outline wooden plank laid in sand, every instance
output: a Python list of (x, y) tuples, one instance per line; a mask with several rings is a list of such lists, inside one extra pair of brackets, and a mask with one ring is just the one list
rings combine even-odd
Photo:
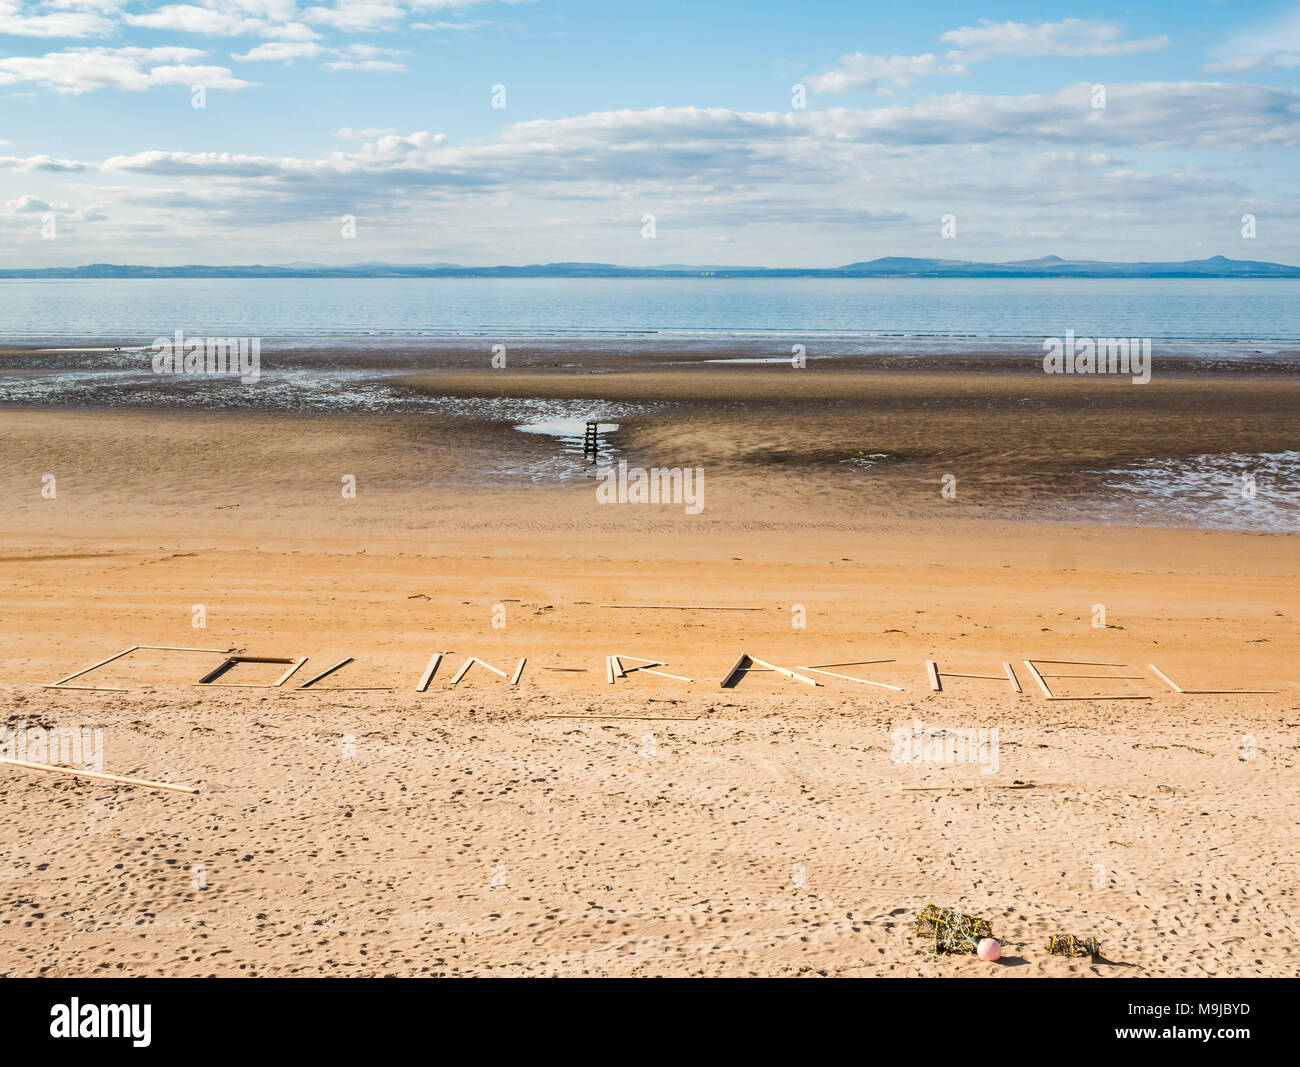
[(306, 689), (343, 667), (354, 661), (354, 657), (349, 656), (329, 667), (300, 685), (298, 689)]
[(1046, 700), (1053, 701), (1114, 700), (1150, 700), (1149, 696), (1129, 694), (1084, 696), (1059, 696), (1054, 694), (1047, 683), (1046, 678), (1092, 678), (1104, 680), (1122, 680), (1139, 676), (1047, 674), (1040, 671), (1034, 663), (1097, 665), (1120, 667), (1127, 666), (1123, 664), (1099, 663), (1092, 664), (1082, 661), (1024, 660), (1025, 664), (1032, 674), (1043, 692)]
[(975, 785), (957, 784), (940, 786), (920, 787), (903, 787), (901, 791), (923, 791), (927, 792), (936, 791), (961, 790), (968, 791), (989, 788), (994, 788), (1018, 790), (1040, 788), (1059, 788), (1064, 786), (1056, 783), (1022, 783), (1004, 784), (991, 783)]
[(426, 691), (438, 668), (445, 653), (434, 653), (420, 678), (417, 683), (416, 692), (422, 692)]
[[(471, 655), (453, 677), (449, 683), (455, 687), (464, 677), (473, 665), (477, 664), (489, 670), (503, 678), (507, 678), (506, 673), (487, 662)], [(522, 667), (526, 659), (521, 659), (520, 663), (516, 668), (516, 678), (522, 671)], [(511, 680), (511, 684), (515, 684), (515, 680)]]
[[(615, 657), (624, 675), (631, 671), (640, 670), (649, 667), (656, 667), (665, 665), (663, 661), (659, 661), (621, 654)], [(623, 660), (631, 660), (637, 662), (638, 666), (627, 667), (623, 666)]]
[(951, 677), (967, 679), (1000, 681), (1007, 680), (1015, 693), (1023, 693), (1022, 688), (1011, 664), (1006, 661), (1002, 661), (1004, 675), (991, 675), (949, 671), (939, 672), (936, 661), (926, 661), (926, 665), (932, 690), (936, 692), (942, 691), (942, 677)]
[(1015, 692), (1019, 694), (1023, 691), (1012, 665), (1009, 661), (1003, 661), (1002, 665), (1010, 681), (1010, 683)]
[(507, 677), (506, 673), (487, 662), (476, 657), (472, 657), (475, 663), (488, 669), (503, 678)]
[(755, 611), (768, 610), (760, 606), (689, 605), (637, 605), (605, 604), (601, 608), (616, 609), (643, 610), (701, 610), (724, 611)]
[(303, 665), (307, 662), (307, 657), (303, 656), (296, 660), (274, 684), (274, 687), (280, 687)]
[(521, 678), (526, 661), (526, 657), (521, 657), (518, 662), (514, 672), (509, 681), (510, 685), (517, 685)]
[(140, 647), (141, 646), (132, 646), (124, 650), (81, 670), (67, 676), (45, 687), (58, 687), (64, 683), (81, 676), (126, 655)]
[(687, 677), (679, 676), (647, 667), (635, 668), (645, 673), (653, 675), (686, 682), (691, 682), (694, 680)]
[(1051, 674), (1045, 674), (1044, 677), (1055, 679), (1091, 679), (1114, 680), (1141, 680), (1146, 676), (1127, 676), (1111, 675), (1089, 674), (1064, 674), (1055, 673)]
[(805, 675), (801, 675), (789, 669), (751, 657), (753, 663), (770, 670), (775, 671), (791, 679), (816, 687), (820, 687), (823, 684)]
[(880, 687), (896, 691), (902, 691), (902, 687), (900, 687), (825, 670), (821, 668), (800, 665), (799, 670), (809, 670), (828, 675), (829, 676), (852, 681), (872, 686)]
[(1053, 694), (1042, 675), (1035, 666), (1033, 662), (1029, 660), (1025, 660), (1024, 662), (1028, 670), (1029, 670), (1046, 697), (1049, 699), (1053, 699)]
[(1103, 666), (1120, 667), (1127, 666), (1127, 664), (1119, 663), (1096, 661), (1069, 661), (1045, 659), (1038, 658), (1034, 661), (1037, 663), (1055, 665), (1080, 665)]
[(1056, 696), (1048, 697), (1047, 700), (1058, 701), (1112, 700), (1151, 700), (1152, 698), (1148, 695), (1095, 695), (1093, 696)]
[(744, 664), (750, 661), (747, 654), (743, 652), (721, 681), (720, 685), (725, 688), (731, 680), (741, 671)]
[(1168, 684), (1174, 691), (1186, 695), (1231, 695), (1235, 694), (1250, 695), (1263, 695), (1276, 693), (1276, 690), (1190, 690), (1181, 687), (1166, 674), (1153, 664), (1148, 664), (1149, 668)]
[(897, 662), (893, 659), (880, 659), (882, 660), (864, 661), (856, 661), (836, 663), (828, 663), (816, 665), (809, 665), (799, 668), (802, 669), (819, 670), (823, 668), (863, 665), (868, 665), (882, 663)]
[(574, 719), (580, 719), (610, 721), (626, 720), (641, 721), (698, 721), (703, 716), (647, 716), (553, 713), (539, 716), (539, 718)]
[(114, 687), (86, 686), (51, 684), (43, 684), (42, 688), (59, 690), (80, 691), (126, 692), (130, 690), (124, 688)]
[(613, 662), (613, 658), (607, 655), (605, 658), (606, 662), (606, 671), (608, 684), (615, 684), (616, 681)]
[(196, 652), (222, 654), (228, 654), (233, 650), (230, 648), (221, 649), (199, 648), (176, 646), (140, 645), (136, 648), (143, 649), (166, 650), (189, 652)]
[[(290, 657), (272, 657), (239, 655), (229, 657), (194, 684), (224, 687), (245, 687), (268, 688), (281, 687), (309, 658), (305, 656), (294, 659)], [(240, 663), (254, 663), (285, 664), (289, 667), (274, 683), (237, 683), (219, 682), (215, 680)]]
[(198, 794), (199, 788), (133, 778), (90, 771), (86, 771), (49, 764), (30, 762), (7, 758), (0, 758), (1, 763), (25, 769), (50, 773), (58, 773), (112, 783), (193, 794)]
[(926, 660), (926, 667), (932, 691), (938, 692), (942, 690), (942, 686), (935, 661)]

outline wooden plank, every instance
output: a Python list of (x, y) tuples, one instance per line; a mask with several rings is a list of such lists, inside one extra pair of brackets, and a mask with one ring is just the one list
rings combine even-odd
[(42, 688), (73, 691), (96, 691), (119, 692), (125, 692), (130, 691), (125, 688), (90, 686), (63, 685), (53, 683), (42, 685)]
[(457, 685), (476, 661), (475, 657), (470, 656), (449, 682), (453, 686)]
[(728, 683), (735, 677), (749, 659), (748, 654), (742, 653), (737, 660), (724, 677), (720, 683), (720, 687), (727, 687)]
[[(632, 671), (653, 667), (664, 666), (664, 662), (647, 659), (641, 657), (629, 656), (625, 654), (621, 654), (616, 657), (619, 666), (622, 670), (624, 675)], [(638, 665), (629, 667), (624, 665), (623, 660), (630, 660), (637, 661)]]
[(307, 662), (307, 657), (304, 656), (295, 661), (274, 684), (274, 687), (279, 687), (303, 665)]
[(1163, 680), (1176, 692), (1186, 695), (1231, 695), (1235, 694), (1252, 695), (1264, 695), (1276, 693), (1275, 690), (1266, 691), (1262, 690), (1186, 690), (1173, 681), (1168, 675), (1153, 664), (1148, 664), (1149, 668)]
[(349, 656), (323, 671), (300, 685), (298, 689), (305, 689), (311, 687), (315, 682), (319, 681), (350, 663), (354, 661), (354, 658)]
[(1128, 676), (1108, 675), (1086, 674), (1061, 674), (1053, 673), (1051, 674), (1044, 674), (1043, 677), (1054, 679), (1089, 679), (1112, 680), (1141, 680), (1146, 676)]
[(692, 678), (683, 677), (646, 667), (642, 667), (637, 669), (649, 674), (681, 681), (686, 682), (691, 682)]
[(995, 788), (1017, 790), (1037, 788), (1057, 788), (1064, 787), (1053, 783), (1016, 783), (1001, 784), (990, 783), (975, 785), (955, 784), (951, 785), (924, 787), (903, 787), (901, 791), (945, 791), (954, 789), (968, 791), (989, 788)]
[(132, 646), (124, 650), (81, 670), (67, 676), (55, 682), (50, 684), (51, 687), (60, 685), (65, 682), (69, 681), (128, 654), (140, 646)]
[(1042, 690), (1046, 698), (1053, 699), (1053, 694), (1045, 680), (1031, 660), (1023, 660), (1026, 666)]
[(224, 654), (229, 654), (233, 650), (230, 648), (220, 649), (196, 648), (173, 646), (140, 645), (136, 648), (144, 649), (167, 650)]
[(526, 657), (521, 657), (518, 662), (514, 672), (508, 683), (514, 686), (518, 684), (522, 675), (526, 661)]
[[(229, 686), (270, 688), (279, 686), (308, 660), (306, 656), (296, 660), (288, 657), (267, 657), (238, 655), (229, 657), (194, 684), (210, 685), (217, 684)], [(268, 663), (293, 665), (274, 683), (215, 683), (216, 679), (239, 663)]]
[(695, 605), (634, 605), (604, 604), (599, 607), (613, 609), (644, 610), (705, 610), (728, 611), (757, 611), (768, 610), (763, 607), (745, 606)]
[(445, 653), (434, 653), (420, 678), (417, 682), (416, 692), (425, 692), (434, 676)]
[(942, 690), (942, 685), (935, 661), (926, 660), (926, 666), (932, 691), (938, 692)]
[(1001, 681), (1006, 679), (1004, 675), (993, 676), (978, 674), (972, 674), (948, 671), (943, 673), (945, 677), (956, 677), (960, 678)]
[(1101, 666), (1122, 667), (1128, 664), (1097, 661), (1066, 661), (1036, 658), (1034, 662), (1045, 664), (1059, 665), (1063, 664), (1068, 665), (1088, 665)]
[(789, 669), (757, 659), (753, 659), (753, 662), (769, 669), (777, 672), (791, 679), (816, 687), (820, 687), (823, 684), (805, 675), (801, 675)]
[(491, 664), (474, 656), (474, 662), (494, 672), (503, 678), (507, 677), (504, 671), (497, 668)]
[(78, 770), (49, 764), (30, 762), (7, 758), (0, 758), (1, 763), (25, 769), (51, 773), (59, 773), (113, 783), (194, 794), (199, 792), (198, 787), (191, 787), (89, 771)]
[(846, 680), (849, 680), (872, 686), (880, 687), (896, 691), (902, 691), (902, 687), (895, 686), (850, 676), (844, 675), (814, 667), (810, 667), (801, 665), (798, 669), (805, 670), (810, 670), (830, 676)]
[(1185, 691), (1166, 674), (1153, 664), (1148, 664), (1149, 669), (1153, 671), (1158, 676), (1174, 691), (1180, 693)]
[(201, 678), (195, 684), (204, 685), (213, 684), (214, 680), (233, 667), (236, 661), (230, 658), (228, 658)]
[(614, 670), (613, 659), (610, 655), (605, 656), (606, 666), (607, 682), (610, 684), (615, 684), (616, 680)]
[(642, 721), (698, 721), (703, 716), (685, 716), (681, 717), (667, 716), (608, 715), (588, 714), (551, 713), (540, 716), (538, 718), (581, 719), (611, 721), (625, 720)]
[(1014, 691), (1019, 694), (1023, 692), (1022, 688), (1015, 673), (1011, 663), (1007, 661), (1003, 661), (1002, 665)]
[(626, 677), (626, 672), (618, 655), (612, 655), (611, 658), (615, 674), (619, 677)]
[(822, 668), (862, 665), (868, 665), (882, 663), (897, 662), (893, 659), (881, 659), (883, 660), (865, 661), (856, 661), (837, 663), (829, 663), (817, 665), (808, 665), (800, 668), (803, 669), (819, 670)]
[(1099, 696), (1054, 696), (1046, 698), (1055, 701), (1112, 700), (1148, 700), (1153, 699), (1149, 696), (1145, 695), (1103, 695)]

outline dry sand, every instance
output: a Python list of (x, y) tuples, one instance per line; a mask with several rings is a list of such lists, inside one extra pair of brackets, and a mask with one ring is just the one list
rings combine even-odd
[[(1296, 536), (1035, 523), (1097, 458), (1295, 446), (1296, 381), (1200, 380), (1107, 392), (1012, 376), (942, 381), (883, 376), (842, 401), (809, 390), (770, 407), (719, 377), (695, 380), (683, 415), (631, 421), (619, 442), (633, 463), (705, 465), (707, 508), (597, 504), (591, 479), (532, 487), (483, 473), (551, 455), (555, 442), (468, 420), (6, 411), (0, 421), (0, 664), (6, 724), (104, 728), (104, 770), (200, 786), (199, 796), (128, 789), (0, 766), (0, 975), (265, 975), (1294, 975), (1300, 963), (1295, 847), (1300, 587)], [(129, 692), (56, 692), (39, 686), (137, 643), (238, 648), (252, 654), (311, 657), (291, 686), (349, 654), (357, 660), (321, 686), (395, 685), (391, 692), (195, 688), (215, 654), (138, 652), (81, 680)], [(987, 917), (1007, 946), (1002, 964), (928, 955), (909, 932), (916, 910), (932, 901)], [(998, 730), (998, 769), (894, 762), (892, 730), (926, 726)], [(726, 690), (717, 683), (742, 650), (784, 666), (891, 658), (862, 675), (903, 688), (897, 693), (827, 677), (817, 690), (765, 672)], [(1056, 682), (1060, 693), (1140, 693), (1146, 700), (1045, 702), (1022, 663), (1029, 658), (1119, 661), (1141, 680)], [(660, 658), (692, 684), (642, 676), (606, 684), (604, 655)], [(915, 460), (854, 481), (840, 462), (859, 442)], [(923, 662), (954, 672), (993, 673), (1011, 659), (1025, 688), (960, 678), (931, 693)], [(1044, 942), (1058, 930), (1101, 938), (1103, 960), (1049, 958)], [(454, 690), (448, 679), (469, 654), (506, 669), (529, 657), (519, 688), (477, 668)], [(1179, 696), (1144, 669), (1152, 661), (1189, 688), (1278, 689), (1273, 695)], [(753, 612), (633, 611), (602, 604), (755, 605)], [(603, 386), (645, 399), (681, 385), (609, 377)], [(413, 688), (430, 652), (451, 650), (427, 694)], [(951, 467), (962, 481), (957, 502), (940, 498), (936, 477)], [(659, 716), (664, 721), (545, 717), (558, 715)], [(491, 385), (528, 396), (538, 380)], [(40, 496), (44, 473), (57, 475), (57, 498)], [(262, 681), (280, 668), (247, 666), (244, 677)], [(346, 474), (357, 477), (356, 499), (339, 494)]]

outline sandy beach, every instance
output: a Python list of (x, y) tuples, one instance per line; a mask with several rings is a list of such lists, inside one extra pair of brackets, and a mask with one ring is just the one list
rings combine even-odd
[[(0, 767), (0, 975), (1293, 975), (1297, 969), (1297, 758), (1300, 561), (1295, 534), (1187, 525), (1130, 525), (1096, 471), (1215, 452), (1281, 454), (1300, 440), (1300, 379), (1273, 373), (1158, 377), (1144, 387), (1015, 373), (838, 371), (692, 366), (579, 374), (533, 370), (405, 375), (401, 388), (443, 397), (549, 398), (644, 405), (651, 413), (619, 418), (605, 455), (634, 467), (702, 468), (705, 505), (599, 503), (597, 474), (550, 437), (475, 417), (9, 408), (0, 419), (4, 551), (0, 556), (0, 689), (5, 727), (103, 729), (103, 771), (199, 787), (191, 796)], [(196, 687), (221, 654), (140, 650), (78, 680), (125, 692), (41, 688), (131, 645), (195, 646), (308, 661), (281, 689)], [(931, 902), (987, 918), (1006, 948), (1000, 964), (931, 953), (911, 932), (917, 910)], [(997, 731), (992, 761), (899, 759), (899, 738), (932, 729)], [(820, 674), (818, 688), (759, 669), (719, 685), (741, 653), (787, 668), (879, 660), (836, 670), (897, 689)], [(1132, 677), (1050, 680), (1054, 696), (1140, 695), (1143, 700), (1046, 700), (1024, 661), (1115, 662), (1054, 670)], [(1049, 957), (1045, 942), (1058, 931), (1101, 939), (1098, 959)], [(605, 656), (651, 659), (690, 682), (635, 672), (608, 684)], [(449, 684), (470, 655), (507, 672), (528, 659), (517, 687), (480, 666)], [(282, 666), (241, 664), (239, 680), (272, 681)], [(349, 655), (355, 661), (305, 692), (293, 687)], [(414, 686), (433, 652), (447, 653), (426, 693)], [(1273, 690), (1265, 694), (1176, 693), (1148, 665), (1190, 690)], [(999, 674), (1007, 661), (1023, 687), (956, 674)], [(925, 662), (952, 676), (933, 692)]]

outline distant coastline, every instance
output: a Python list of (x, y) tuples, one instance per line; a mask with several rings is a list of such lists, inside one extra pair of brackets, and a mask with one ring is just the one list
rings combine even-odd
[(280, 265), (192, 265), (166, 266), (94, 264), (72, 267), (0, 269), (0, 279), (325, 278), (864, 278), (1300, 278), (1300, 267), (1263, 261), (1234, 260), (1218, 255), (1207, 259), (1177, 262), (1122, 262), (1062, 259), (1056, 256), (1000, 263), (927, 258), (887, 257), (830, 268), (772, 268), (678, 265), (633, 267), (602, 263), (564, 262), (510, 266), (473, 267), (447, 263), (412, 265), (367, 262), (343, 266), (295, 263)]

